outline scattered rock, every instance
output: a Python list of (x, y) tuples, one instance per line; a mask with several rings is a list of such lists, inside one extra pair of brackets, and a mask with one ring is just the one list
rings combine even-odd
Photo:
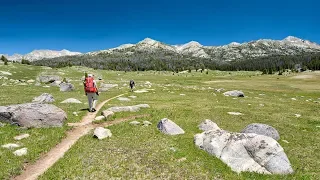
[(174, 135), (183, 134), (185, 133), (183, 129), (181, 128), (176, 124), (172, 121), (166, 118), (162, 119), (161, 119), (157, 126), (157, 127), (162, 133), (170, 135)]
[(208, 119), (205, 120), (198, 126), (200, 130), (205, 131), (220, 129), (217, 125), (217, 124)]
[(299, 114), (295, 114), (295, 118), (296, 117), (298, 118), (302, 116)]
[(60, 91), (65, 92), (69, 91), (73, 91), (74, 90), (74, 86), (70, 83), (61, 83), (60, 86)]
[(0, 71), (1, 74), (6, 75), (10, 75), (11, 77), (12, 73), (4, 71)]
[(130, 106), (125, 106), (111, 107), (107, 109), (107, 111), (118, 112), (128, 111), (132, 112), (136, 112), (140, 110), (140, 108), (147, 108), (151, 107), (147, 104), (138, 104), (140, 105)]
[(21, 140), (29, 137), (31, 135), (27, 134), (21, 134), (23, 135), (16, 136), (15, 135), (14, 140)]
[(5, 124), (0, 122), (0, 127), (4, 127), (5, 125)]
[(152, 123), (148, 121), (143, 121), (143, 125), (146, 126), (152, 125)]
[(174, 152), (178, 151), (175, 149), (177, 148), (172, 147), (169, 148), (169, 149)]
[(28, 82), (26, 83), (34, 83), (36, 81), (31, 79), (26, 81)]
[(94, 131), (94, 137), (97, 137), (99, 139), (104, 139), (108, 137), (111, 137), (112, 135), (111, 131), (108, 129), (106, 129), (102, 127), (97, 127)]
[(74, 116), (78, 116), (78, 113), (77, 112), (73, 112), (73, 114)]
[(150, 92), (144, 89), (141, 90), (137, 90), (133, 92), (138, 93), (143, 93)]
[(234, 90), (232, 91), (228, 91), (224, 93), (222, 93), (226, 96), (242, 97), (244, 97), (244, 93), (242, 91)]
[(95, 118), (95, 122), (96, 121), (104, 120), (105, 118), (105, 116), (98, 116)]
[(74, 98), (69, 98), (65, 100), (60, 103), (82, 103), (82, 102)]
[(20, 147), (20, 145), (11, 143), (3, 145), (1, 147), (9, 149), (12, 149)]
[(180, 96), (185, 96), (185, 94), (180, 94)]
[(228, 114), (233, 115), (244, 115), (242, 113), (238, 112), (227, 112)]
[(290, 98), (293, 100), (298, 100), (295, 98)]
[(51, 103), (55, 101), (52, 95), (47, 93), (44, 93), (40, 95), (41, 96), (35, 97), (32, 101), (32, 102), (41, 103)]
[(137, 96), (127, 96), (133, 99), (137, 98)]
[(55, 81), (51, 83), (50, 86), (54, 86), (59, 87), (62, 82), (60, 81)]
[(0, 121), (5, 122), (12, 124), (16, 124), (20, 126), (27, 127), (34, 127), (38, 128), (45, 127), (61, 127), (66, 119), (67, 119), (67, 116), (65, 112), (61, 109), (52, 104), (32, 103), (28, 103), (26, 104), (22, 104), (6, 106), (0, 106)]
[(60, 81), (62, 78), (60, 76), (54, 75), (42, 75), (38, 77), (39, 81), (42, 83), (49, 83), (49, 82), (51, 83), (55, 81)]
[(230, 167), (234, 171), (239, 173), (245, 171), (267, 174), (290, 174), (294, 172), (289, 161), (283, 149), (277, 141), (272, 138), (267, 136), (259, 135), (252, 133), (234, 133), (219, 129), (214, 130), (206, 131), (200, 134), (196, 134), (194, 137), (195, 143), (199, 148), (204, 150), (220, 159)]
[(216, 92), (222, 92), (226, 89), (222, 88), (218, 88), (220, 89), (215, 89)]
[(128, 98), (122, 97), (116, 98), (120, 101), (132, 101)]
[(135, 125), (139, 125), (141, 123), (137, 121), (132, 121), (128, 124)]
[(277, 130), (271, 126), (267, 125), (268, 124), (252, 123), (254, 124), (250, 124), (244, 128), (241, 132), (242, 133), (255, 133), (255, 134), (267, 136), (272, 138), (276, 140), (279, 140), (280, 138), (279, 134)]
[(19, 156), (23, 156), (27, 154), (27, 148), (24, 148), (17, 150), (13, 152), (14, 155)]
[(107, 119), (114, 115), (114, 112), (108, 110), (104, 110), (104, 112), (103, 110), (101, 114), (106, 118), (104, 119)]
[(117, 87), (118, 87), (118, 84), (107, 84), (101, 83), (99, 89), (100, 92), (104, 92), (107, 91), (112, 88)]
[(259, 104), (259, 106), (264, 107), (264, 104)]
[(184, 157), (179, 159), (178, 158), (177, 162), (182, 162), (187, 160), (188, 159)]

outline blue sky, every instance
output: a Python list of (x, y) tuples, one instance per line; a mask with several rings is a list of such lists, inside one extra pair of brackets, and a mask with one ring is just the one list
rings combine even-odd
[(36, 49), (49, 49), (58, 50), (67, 49), (73, 51), (87, 52), (97, 50), (106, 49), (127, 43), (135, 43), (147, 37), (170, 44), (182, 44), (192, 40), (197, 41), (204, 45), (223, 45), (234, 41), (239, 42), (245, 42), (262, 38), (275, 39), (282, 39), (290, 35), (320, 43), (320, 2), (313, 0), (298, 1), (294, 0), (270, 0), (266, 1), (250, 0), (210, 0), (183, 0), (159, 0), (155, 1), (149, 0), (92, 0), (88, 1), (80, 0), (9, 0), (0, 0), (1, 4), (0, 17), (0, 53), (7, 54), (19, 53), (24, 54)]

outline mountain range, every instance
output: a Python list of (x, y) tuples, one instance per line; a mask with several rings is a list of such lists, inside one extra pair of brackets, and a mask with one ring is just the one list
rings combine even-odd
[(148, 38), (146, 38), (136, 44), (125, 44), (115, 48), (85, 53), (83, 54), (79, 52), (71, 52), (67, 50), (58, 51), (46, 50), (35, 50), (25, 55), (15, 54), (11, 56), (5, 55), (9, 60), (20, 61), (22, 58), (31, 61), (35, 61), (44, 59), (48, 59), (65, 56), (94, 56), (103, 54), (110, 55), (124, 56), (129, 57), (134, 54), (144, 52), (148, 54), (156, 53), (160, 51), (165, 52), (186, 56), (208, 59), (219, 61), (230, 61), (237, 60), (260, 57), (266, 57), (276, 55), (300, 55), (307, 52), (320, 52), (320, 45), (310, 41), (291, 36), (289, 36), (282, 40), (263, 39), (242, 43), (233, 42), (229, 44), (221, 46), (204, 46), (197, 42), (193, 41), (180, 45), (170, 45)]

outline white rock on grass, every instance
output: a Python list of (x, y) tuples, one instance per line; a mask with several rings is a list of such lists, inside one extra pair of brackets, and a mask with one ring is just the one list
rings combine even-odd
[(4, 71), (0, 71), (1, 74), (6, 75), (10, 75), (11, 77), (12, 73)]
[(175, 123), (172, 121), (166, 118), (164, 118), (160, 120), (157, 126), (157, 127), (161, 132), (165, 134), (172, 135), (184, 134), (185, 132), (184, 130)]
[(180, 96), (185, 96), (185, 94), (180, 94)]
[(137, 96), (127, 96), (133, 99), (137, 98)]
[(217, 125), (217, 124), (208, 119), (205, 120), (198, 126), (200, 130), (204, 131), (213, 130), (220, 129)]
[(242, 113), (238, 112), (228, 112), (228, 114), (233, 115), (244, 115)]
[(65, 92), (69, 91), (73, 91), (75, 88), (73, 87), (75, 86), (70, 83), (62, 83), (58, 86), (60, 86), (60, 91)]
[(74, 98), (69, 98), (65, 100), (60, 103), (82, 103), (82, 102)]
[(132, 101), (128, 98), (122, 97), (116, 98), (120, 101)]
[(270, 137), (262, 135), (258, 135), (253, 133), (245, 134), (247, 133), (236, 133), (230, 132), (220, 129), (210, 130), (194, 136), (194, 142), (200, 149), (204, 150), (210, 154), (215, 156), (225, 163), (234, 171), (239, 173), (245, 171), (260, 173), (265, 174), (290, 174), (294, 172), (289, 161), (283, 149), (277, 141)]
[(0, 122), (0, 127), (4, 127), (5, 125), (5, 124)]
[(0, 146), (3, 148), (12, 149), (20, 147), (20, 145), (12, 143), (7, 144)]
[(111, 131), (108, 129), (106, 129), (102, 127), (97, 127), (94, 131), (94, 137), (96, 137), (101, 140), (102, 139), (104, 139), (108, 137), (111, 137), (112, 135)]
[(146, 126), (152, 125), (152, 123), (148, 121), (143, 121), (143, 125)]
[(101, 114), (106, 118), (104, 119), (107, 119), (115, 114), (114, 113), (114, 112), (106, 110), (104, 110), (104, 112), (103, 110)]
[(98, 116), (95, 118), (95, 122), (96, 121), (104, 120), (105, 118), (105, 116)]
[(296, 117), (298, 118), (302, 116), (299, 114), (295, 114), (295, 118)]
[(138, 104), (140, 105), (128, 106), (121, 106), (111, 107), (107, 109), (107, 111), (118, 112), (124, 112), (128, 111), (132, 112), (136, 112), (140, 110), (140, 108), (147, 108), (151, 107), (147, 104)]
[(291, 100), (298, 100), (295, 98), (291, 98)]
[(244, 97), (244, 93), (242, 91), (234, 90), (232, 91), (228, 91), (224, 93), (222, 93), (226, 96), (242, 97)]
[(138, 93), (143, 93), (150, 92), (144, 89), (141, 90), (137, 90), (133, 92)]
[(27, 148), (24, 148), (17, 150), (13, 152), (14, 155), (19, 156), (23, 156), (27, 154)]
[(28, 83), (34, 83), (36, 81), (32, 79), (31, 79), (26, 82)]
[(73, 114), (74, 116), (78, 116), (78, 113), (77, 112), (73, 112)]
[(50, 103), (55, 101), (53, 96), (52, 95), (47, 93), (44, 93), (39, 96), (32, 99), (34, 100), (31, 102), (44, 103)]
[(132, 121), (128, 124), (135, 125), (139, 125), (141, 123), (137, 121)]
[(29, 137), (31, 135), (27, 134), (22, 134), (18, 136), (15, 136), (14, 139), (16, 140), (21, 140)]

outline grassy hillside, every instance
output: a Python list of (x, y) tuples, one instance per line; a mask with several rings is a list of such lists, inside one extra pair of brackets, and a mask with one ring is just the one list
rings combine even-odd
[[(0, 105), (5, 105), (30, 102), (32, 98), (46, 92), (51, 93), (56, 99), (54, 104), (66, 111), (68, 115), (68, 122), (78, 122), (86, 112), (80, 110), (86, 108), (86, 104), (60, 104), (64, 99), (72, 97), (86, 103), (80, 79), (83, 75), (83, 71), (93, 72), (97, 76), (101, 76), (106, 83), (117, 83), (119, 87), (101, 94), (100, 100), (106, 99), (122, 93), (129, 93), (125, 96), (134, 95), (138, 97), (128, 102), (122, 102), (115, 99), (106, 104), (103, 110), (111, 106), (126, 105), (133, 105), (143, 103), (149, 104), (151, 108), (132, 113), (116, 113), (113, 119), (140, 114), (151, 114), (148, 118), (136, 119), (140, 122), (147, 120), (154, 124), (148, 127), (130, 125), (128, 122), (109, 127), (113, 134), (112, 138), (99, 141), (93, 138), (91, 133), (83, 137), (72, 147), (70, 151), (39, 179), (109, 179), (113, 178), (134, 179), (299, 179), (315, 179), (319, 176), (320, 126), (319, 111), (320, 99), (320, 73), (316, 72), (299, 74), (292, 74), (288, 76), (262, 75), (258, 72), (231, 72), (211, 71), (207, 74), (198, 72), (179, 74), (173, 74), (169, 72), (126, 72), (94, 70), (78, 67), (74, 67), (58, 69), (46, 69), (39, 67), (9, 64), (9, 67), (0, 65), (0, 71), (7, 71), (13, 74), (7, 78), (14, 79), (35, 79), (38, 74), (42, 72), (56, 74), (71, 79), (77, 90), (73, 92), (60, 92), (57, 87), (46, 88), (32, 85), (24, 85), (0, 86)], [(247, 125), (254, 122), (269, 124), (278, 130), (281, 138), (279, 142), (284, 149), (296, 173), (286, 176), (269, 176), (252, 173), (235, 173), (220, 160), (195, 147), (193, 140), (193, 135), (200, 132), (197, 125), (205, 119), (211, 119), (225, 130), (239, 132)], [(28, 155), (24, 157), (15, 157), (10, 150), (0, 148), (0, 179), (6, 179), (20, 172), (23, 167), (23, 163), (32, 162), (60, 141), (69, 127), (40, 129), (19, 130), (14, 126), (7, 125), (0, 129), (0, 144), (13, 143), (13, 137), (23, 132), (28, 132), (32, 136), (20, 142), (29, 149)], [(173, 136), (162, 135), (156, 128), (157, 122), (164, 117), (171, 119), (186, 131), (185, 135)], [(246, 98), (238, 98), (226, 97), (213, 89), (223, 88), (227, 90), (241, 90), (246, 94)], [(137, 94), (128, 91), (128, 83), (130, 79), (134, 79), (137, 85), (136, 89), (153, 89), (146, 93)], [(241, 117), (227, 114), (231, 111), (244, 113)], [(78, 117), (72, 115), (73, 112), (80, 112)], [(146, 81), (152, 82), (152, 86), (145, 85)], [(8, 80), (0, 80), (1, 85)], [(294, 114), (302, 114), (298, 119)]]

